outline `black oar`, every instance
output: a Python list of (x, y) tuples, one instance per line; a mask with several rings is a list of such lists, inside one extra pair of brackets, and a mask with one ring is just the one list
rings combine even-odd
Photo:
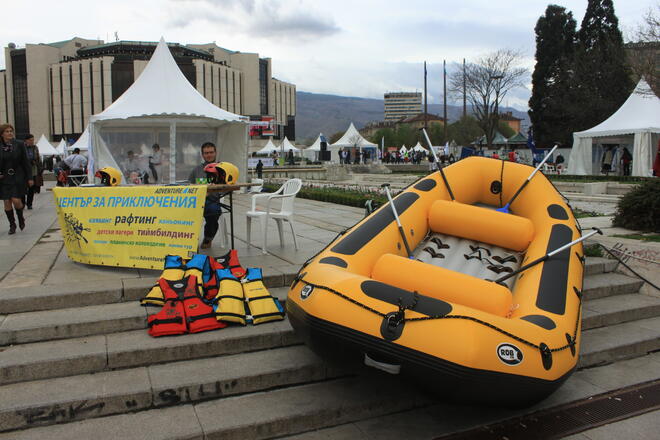
[(516, 192), (509, 202), (505, 204), (502, 208), (496, 210), (500, 212), (509, 213), (509, 207), (530, 181), (543, 165), (551, 156), (554, 151), (560, 146), (556, 144), (553, 148), (544, 158), (538, 165), (521, 186)]
[(438, 169), (444, 182), (449, 194), (452, 201), (456, 200), (455, 199), (453, 193), (446, 177), (435, 152), (432, 144), (425, 129), (423, 127), (422, 130), (428, 144), (435, 161), (437, 169)]
[(399, 230), (401, 236), (403, 240), (404, 245), (406, 249), (408, 257), (412, 259), (413, 257), (411, 250), (408, 243), (401, 223), (397, 212), (392, 198), (389, 189), (390, 183), (385, 183), (380, 186), (385, 189), (387, 196)]
[(566, 244), (555, 250), (550, 252), (543, 256), (523, 266), (517, 270), (510, 273), (499, 278), (495, 280), (496, 283), (500, 283), (530, 268), (538, 264), (547, 260), (551, 257), (576, 244), (596, 234), (602, 235), (602, 231), (597, 228), (591, 228), (595, 230), (571, 242)]

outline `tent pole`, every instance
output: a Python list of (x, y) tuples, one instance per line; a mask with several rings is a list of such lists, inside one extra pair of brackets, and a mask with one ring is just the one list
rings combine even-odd
[(95, 123), (91, 122), (88, 124), (89, 128), (89, 140), (90, 138), (88, 153), (88, 160), (87, 173), (88, 183), (94, 183), (95, 165), (95, 156), (96, 134), (96, 128)]
[(170, 139), (170, 167), (169, 171), (170, 183), (172, 184), (176, 182), (176, 123), (172, 121), (170, 124), (170, 131), (169, 135)]

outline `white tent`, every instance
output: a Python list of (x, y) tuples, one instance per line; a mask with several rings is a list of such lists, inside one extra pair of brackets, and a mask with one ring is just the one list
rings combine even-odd
[(351, 123), (347, 130), (341, 138), (336, 142), (328, 146), (331, 152), (331, 158), (332, 162), (339, 162), (339, 157), (338, 152), (340, 148), (351, 148), (355, 147), (360, 149), (365, 148), (376, 148), (379, 146), (368, 141), (361, 135), (352, 122)]
[(55, 148), (50, 143), (42, 133), (42, 135), (36, 144), (36, 145), (41, 156), (53, 156), (59, 154)]
[(592, 144), (595, 137), (603, 141), (607, 141), (607, 138), (619, 138), (627, 136), (633, 136), (633, 148), (632, 152), (633, 158), (631, 174), (637, 176), (649, 176), (655, 156), (660, 128), (660, 100), (652, 91), (645, 80), (641, 79), (637, 85), (635, 90), (618, 110), (606, 120), (593, 128), (573, 134), (574, 140), (568, 164), (568, 173), (582, 175), (593, 174), (598, 172), (600, 157), (594, 157)]
[(300, 150), (293, 145), (288, 139), (286, 136), (285, 137), (281, 144), (279, 148), (280, 151), (287, 152), (292, 151), (295, 153), (299, 152)]
[(63, 138), (59, 143), (55, 149), (56, 150), (58, 155), (65, 156), (66, 156), (67, 152), (67, 144), (65, 140)]
[(325, 141), (325, 137), (321, 132), (313, 144), (303, 150), (303, 156), (310, 160), (318, 160), (319, 154), (321, 150), (321, 143), (324, 139)]
[(78, 148), (82, 151), (90, 150), (89, 149), (90, 141), (89, 130), (89, 126), (85, 128), (85, 129), (77, 141), (72, 145), (68, 147), (68, 151), (72, 151), (76, 148)]
[(405, 145), (404, 143), (399, 150), (400, 153), (403, 154), (404, 154), (409, 151)]
[(428, 150), (422, 146), (420, 142), (418, 140), (418, 142), (412, 149), (412, 151), (420, 151), (426, 153), (428, 153)]
[(256, 154), (271, 154), (275, 151), (279, 151), (279, 149), (272, 141), (272, 137), (271, 137), (263, 148), (256, 152)]
[(240, 116), (221, 109), (204, 98), (188, 81), (175, 62), (163, 38), (161, 38), (149, 62), (139, 77), (116, 101), (102, 112), (90, 118), (90, 133), (91, 141), (89, 173), (91, 177), (97, 167), (94, 163), (98, 156), (104, 154), (102, 140), (106, 143), (111, 156), (115, 158), (125, 158), (129, 150), (138, 150), (141, 144), (159, 143), (164, 159), (169, 157), (169, 163), (163, 165), (164, 171), (169, 168), (169, 182), (187, 179), (190, 170), (201, 161), (199, 148), (203, 142), (209, 141), (215, 143), (218, 149), (218, 160), (231, 162), (238, 167), (241, 177), (247, 176), (247, 123)]

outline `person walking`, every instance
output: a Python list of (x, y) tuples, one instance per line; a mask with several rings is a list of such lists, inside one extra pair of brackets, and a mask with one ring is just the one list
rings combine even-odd
[(264, 165), (261, 159), (259, 159), (257, 164), (256, 165), (256, 170), (258, 180), (263, 178), (263, 167)]
[[(222, 197), (222, 193), (219, 192), (207, 193), (203, 214), (205, 220), (203, 240), (200, 249), (207, 249), (211, 247), (214, 238), (219, 228), (219, 221), (221, 214), (221, 207), (220, 200)], [(215, 144), (208, 142), (204, 142), (200, 149), (203, 161), (192, 170), (188, 180), (194, 184), (207, 183), (207, 175), (205, 168), (208, 164), (216, 162), (217, 150)]]
[(21, 199), (25, 196), (26, 188), (33, 185), (31, 166), (23, 143), (15, 139), (14, 128), (11, 124), (2, 124), (0, 127), (0, 195), (4, 203), (5, 212), (10, 225), (9, 234), (15, 234), (16, 230), (16, 220), (14, 216), (14, 210), (18, 219), (18, 226), (22, 230), (26, 227), (23, 211), (24, 206)]
[(42, 174), (43, 170), (40, 154), (38, 149), (34, 143), (34, 137), (32, 134), (28, 134), (24, 140), (26, 151), (31, 167), (31, 174), (33, 182), (33, 185), (27, 188), (26, 200), (24, 204), (26, 205), (28, 210), (31, 210), (33, 206), (34, 194), (40, 192), (40, 188), (43, 184)]

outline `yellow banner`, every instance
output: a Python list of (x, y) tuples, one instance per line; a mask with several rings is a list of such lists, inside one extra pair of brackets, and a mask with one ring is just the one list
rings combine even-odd
[(179, 255), (185, 258), (197, 250), (207, 186), (187, 186), (68, 187), (57, 187), (53, 189), (58, 218), (67, 253), (71, 260), (88, 264), (157, 269), (162, 269), (165, 255)]

